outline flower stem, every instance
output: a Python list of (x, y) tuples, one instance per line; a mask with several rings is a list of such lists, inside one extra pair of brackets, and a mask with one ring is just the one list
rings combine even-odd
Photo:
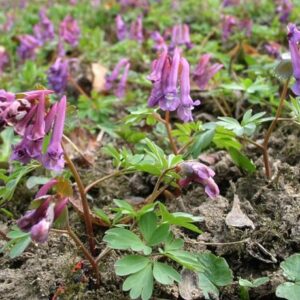
[(165, 123), (164, 123), (166, 128), (169, 140), (172, 150), (175, 155), (177, 155), (178, 151), (172, 135), (172, 129), (170, 123), (170, 112), (168, 111), (166, 111), (165, 116)]
[(95, 247), (95, 243), (93, 229), (89, 206), (86, 195), (84, 186), (82, 182), (78, 172), (75, 166), (72, 161), (67, 154), (64, 148), (64, 157), (70, 169), (77, 184), (79, 191), (81, 199), (83, 210), (85, 224), (88, 237), (88, 240), (91, 253), (94, 255)]
[(84, 254), (86, 258), (90, 263), (95, 273), (97, 288), (100, 284), (100, 276), (97, 263), (90, 253), (89, 252), (85, 247), (73, 230), (71, 229), (69, 225), (67, 225), (67, 231), (69, 235), (73, 240), (78, 248), (80, 248)]
[(287, 92), (288, 91), (289, 79), (285, 82), (280, 98), (280, 100), (279, 105), (276, 112), (275, 117), (270, 125), (264, 138), (264, 140), (262, 144), (263, 148), (263, 157), (265, 168), (266, 176), (269, 180), (271, 177), (271, 171), (269, 159), (268, 150), (268, 144), (272, 133), (276, 125), (278, 120), (280, 117), (282, 110), (284, 106), (284, 102), (286, 98)]

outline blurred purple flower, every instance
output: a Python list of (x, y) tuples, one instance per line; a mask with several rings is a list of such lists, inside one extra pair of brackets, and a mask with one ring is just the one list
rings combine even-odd
[(91, 0), (91, 5), (94, 7), (99, 7), (101, 3), (101, 0)]
[(223, 7), (234, 6), (238, 5), (240, 4), (240, 0), (223, 0)]
[(174, 49), (176, 46), (185, 45), (187, 48), (188, 49), (192, 48), (192, 44), (190, 38), (190, 30), (188, 25), (186, 24), (181, 24), (173, 26), (172, 32), (171, 39), (170, 49)]
[(244, 31), (246, 36), (249, 37), (251, 36), (252, 31), (253, 23), (251, 19), (242, 19), (241, 21), (240, 19), (238, 26), (241, 31)]
[(151, 37), (155, 44), (154, 47), (155, 50), (158, 51), (166, 50), (167, 49), (167, 45), (164, 39), (158, 31), (155, 31), (151, 33)]
[(280, 57), (280, 53), (281, 45), (275, 42), (270, 42), (265, 45), (265, 48), (268, 54), (273, 57), (278, 58)]
[(34, 26), (34, 34), (37, 39), (40, 43), (42, 46), (46, 41), (51, 40), (54, 38), (54, 27), (52, 23), (47, 16), (46, 13), (45, 9), (41, 9), (39, 13), (40, 20), (39, 23)]
[(280, 22), (285, 23), (287, 23), (289, 19), (289, 17), (292, 11), (293, 7), (293, 3), (289, 0), (276, 0), (276, 13), (278, 14)]
[(118, 40), (121, 41), (127, 38), (128, 33), (127, 31), (127, 27), (121, 16), (122, 15), (117, 15), (115, 19), (116, 27), (116, 32)]
[(5, 48), (0, 46), (0, 76), (3, 72), (4, 68), (8, 65), (9, 61), (9, 57), (7, 52), (6, 52)]
[(14, 15), (10, 14), (7, 14), (6, 17), (6, 22), (1, 26), (1, 30), (4, 32), (8, 32), (11, 31), (11, 30), (14, 25), (15, 18)]
[(57, 112), (55, 120), (52, 134), (50, 142), (47, 150), (43, 157), (42, 161), (44, 166), (48, 169), (56, 171), (62, 171), (65, 162), (64, 159), (63, 150), (61, 145), (64, 127), (65, 116), (66, 112), (66, 107), (67, 103), (64, 95), (57, 106)]
[(64, 92), (67, 86), (68, 78), (68, 69), (69, 69), (68, 65), (68, 61), (66, 58), (58, 57), (53, 65), (49, 68), (48, 73), (48, 83), (49, 85), (56, 93), (61, 94)]
[(200, 57), (199, 61), (193, 73), (193, 79), (201, 90), (205, 90), (207, 87), (209, 80), (224, 66), (221, 64), (217, 64), (219, 63), (212, 64), (210, 63), (211, 55), (209, 54), (204, 54), (204, 55)]
[[(129, 59), (123, 58), (117, 64), (111, 73), (111, 74), (106, 76), (105, 90), (108, 91), (114, 88), (115, 84), (118, 80), (120, 76), (121, 76), (121, 78), (116, 89), (115, 94), (118, 98), (123, 98), (124, 96), (125, 91), (126, 87), (127, 79), (130, 67), (130, 64), (128, 60)], [(122, 77), (120, 73), (122, 69), (124, 69)]]
[(218, 196), (220, 192), (218, 187), (213, 178), (215, 176), (215, 172), (212, 169), (205, 165), (201, 163), (197, 162), (183, 162), (180, 166), (181, 171), (185, 178), (179, 180), (179, 184), (181, 187), (185, 187), (189, 185), (189, 183), (194, 182), (200, 183), (200, 184), (204, 185), (205, 191), (207, 195), (211, 198), (214, 198)]
[(295, 24), (290, 23), (287, 28), (288, 30), (288, 35), (287, 33), (289, 44), (289, 48), (291, 56), (291, 59), (293, 67), (293, 74), (295, 78), (296, 82), (293, 86), (292, 90), (298, 97), (300, 94), (300, 54), (298, 44), (299, 46), (300, 38), (300, 32), (297, 28)]
[(43, 243), (47, 241), (50, 228), (51, 228), (53, 223), (57, 220), (65, 208), (68, 202), (68, 198), (65, 197), (63, 198), (58, 195), (46, 195), (50, 189), (58, 182), (54, 179), (44, 185), (37, 194), (36, 198), (43, 196), (47, 198), (42, 201), (39, 207), (35, 209), (26, 212), (24, 216), (20, 218), (17, 222), (18, 227), (23, 231), (30, 232), (32, 240), (39, 243)]
[(222, 17), (222, 39), (223, 41), (227, 41), (230, 36), (231, 36), (234, 31), (234, 30), (238, 24), (238, 20), (233, 16), (227, 15)]
[(18, 36), (20, 43), (19, 47), (17, 48), (17, 52), (21, 60), (24, 61), (28, 59), (34, 59), (36, 55), (37, 50), (39, 46), (40, 45), (38, 40), (33, 36), (28, 34), (24, 34), (26, 35), (22, 35)]
[(80, 30), (78, 24), (76, 20), (72, 18), (73, 17), (69, 15), (64, 18), (64, 19), (60, 24), (60, 31), (59, 29), (60, 38), (61, 38), (67, 43), (74, 47), (77, 46), (79, 40), (80, 34)]
[(129, 39), (136, 40), (138, 43), (142, 43), (143, 41), (143, 20), (142, 16), (138, 16), (137, 20), (136, 20), (131, 23), (129, 37), (131, 38)]

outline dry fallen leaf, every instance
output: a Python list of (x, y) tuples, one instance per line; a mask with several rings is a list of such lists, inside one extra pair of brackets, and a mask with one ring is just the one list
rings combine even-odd
[(104, 66), (99, 63), (92, 63), (91, 66), (93, 75), (93, 79), (92, 86), (93, 91), (100, 92), (104, 90), (105, 84), (105, 77), (108, 71)]
[(179, 284), (179, 293), (182, 298), (186, 300), (201, 299), (200, 297), (204, 296), (203, 295), (203, 294), (199, 288), (198, 283), (198, 276), (196, 273), (186, 269), (181, 270), (181, 280)]
[(249, 218), (246, 214), (243, 213), (240, 207), (240, 202), (239, 198), (235, 193), (234, 198), (233, 205), (231, 210), (226, 217), (225, 222), (228, 226), (239, 227), (239, 228), (246, 227), (250, 227), (255, 230), (255, 226), (253, 222)]

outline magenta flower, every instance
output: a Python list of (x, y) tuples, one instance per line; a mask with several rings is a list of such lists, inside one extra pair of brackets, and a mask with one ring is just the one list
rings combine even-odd
[(122, 98), (124, 97), (125, 93), (127, 80), (130, 67), (130, 63), (127, 63), (124, 70), (123, 74), (117, 88), (116, 92), (116, 96), (121, 99)]
[(49, 85), (56, 93), (61, 94), (65, 91), (67, 86), (68, 80), (68, 76), (69, 64), (67, 59), (60, 57), (58, 57), (52, 66), (49, 68), (48, 73), (48, 83)]
[(9, 57), (7, 52), (4, 50), (6, 49), (0, 46), (0, 76), (3, 72), (4, 68), (8, 65), (9, 61)]
[(223, 4), (222, 2), (223, 7), (236, 6), (240, 4), (240, 0), (223, 0)]
[(175, 25), (172, 30), (171, 40), (170, 49), (174, 49), (176, 46), (185, 45), (187, 48), (188, 49), (192, 48), (192, 44), (190, 38), (190, 30), (188, 25), (186, 24), (178, 24), (180, 25)]
[(127, 38), (128, 33), (127, 31), (127, 27), (121, 16), (122, 15), (117, 15), (115, 19), (116, 27), (116, 32), (118, 40), (121, 41)]
[(14, 15), (10, 14), (7, 14), (6, 17), (6, 22), (1, 26), (1, 30), (4, 32), (8, 32), (11, 31), (11, 30), (14, 25), (15, 18)]
[(52, 23), (47, 16), (46, 13), (45, 9), (41, 9), (39, 13), (40, 20), (38, 24), (35, 25), (33, 30), (35, 36), (42, 46), (45, 43), (46, 41), (51, 40), (54, 38), (54, 27)]
[(193, 79), (201, 90), (205, 90), (207, 87), (209, 80), (224, 66), (221, 64), (217, 64), (219, 63), (212, 64), (210, 63), (211, 55), (209, 54), (204, 54), (199, 60), (199, 61), (193, 73)]
[(238, 24), (238, 20), (233, 16), (227, 15), (222, 17), (222, 39), (223, 41), (227, 41), (228, 39), (233, 33)]
[(42, 159), (43, 165), (48, 169), (56, 171), (61, 171), (64, 167), (64, 163), (63, 150), (61, 145), (63, 133), (64, 125), (66, 110), (66, 98), (64, 95), (57, 106), (57, 112), (51, 138), (48, 148)]
[(213, 178), (215, 176), (215, 172), (207, 166), (201, 163), (197, 162), (183, 162), (180, 166), (181, 171), (185, 178), (179, 180), (179, 185), (183, 188), (189, 185), (189, 183), (194, 182), (200, 183), (204, 186), (206, 194), (211, 198), (214, 198), (218, 196), (220, 192), (218, 187)]
[(62, 39), (67, 43), (74, 47), (77, 46), (79, 40), (80, 34), (80, 30), (78, 24), (76, 20), (72, 18), (73, 17), (69, 15), (64, 18), (65, 19), (61, 22), (60, 27), (59, 34)]
[(276, 0), (276, 5), (277, 3), (276, 9), (276, 13), (278, 14), (280, 22), (283, 23), (287, 23), (290, 15), (292, 11), (293, 7), (293, 3), (289, 0)]
[(292, 91), (298, 96), (300, 95), (300, 54), (299, 50), (298, 45), (300, 41), (300, 32), (297, 28), (295, 24), (289, 24), (287, 28), (288, 28), (288, 34), (289, 48), (291, 56), (291, 59), (293, 67), (293, 74), (295, 78), (296, 82), (292, 87)]
[(27, 34), (18, 36), (20, 43), (20, 44), (17, 50), (18, 55), (22, 61), (24, 61), (28, 59), (34, 59), (36, 55), (39, 44), (39, 42), (34, 36)]
[(132, 22), (131, 24), (130, 31), (129, 35), (130, 39), (135, 40), (139, 43), (142, 43), (143, 41), (143, 29), (142, 16), (138, 16), (137, 20)]
[(48, 237), (49, 231), (55, 221), (61, 214), (65, 208), (68, 202), (68, 198), (62, 198), (59, 196), (47, 195), (48, 191), (57, 183), (57, 179), (53, 179), (44, 185), (39, 191), (36, 196), (36, 198), (45, 197), (46, 199), (42, 201), (41, 205), (37, 208), (33, 210), (26, 212), (24, 216), (20, 218), (17, 222), (18, 227), (22, 230), (26, 232), (30, 232), (32, 240), (39, 243), (43, 243), (47, 241)]

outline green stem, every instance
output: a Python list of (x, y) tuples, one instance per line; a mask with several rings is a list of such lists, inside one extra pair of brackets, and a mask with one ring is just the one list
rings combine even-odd
[(169, 140), (172, 150), (175, 155), (177, 155), (178, 151), (172, 135), (172, 131), (170, 123), (170, 112), (168, 111), (166, 111), (164, 123), (166, 128)]

